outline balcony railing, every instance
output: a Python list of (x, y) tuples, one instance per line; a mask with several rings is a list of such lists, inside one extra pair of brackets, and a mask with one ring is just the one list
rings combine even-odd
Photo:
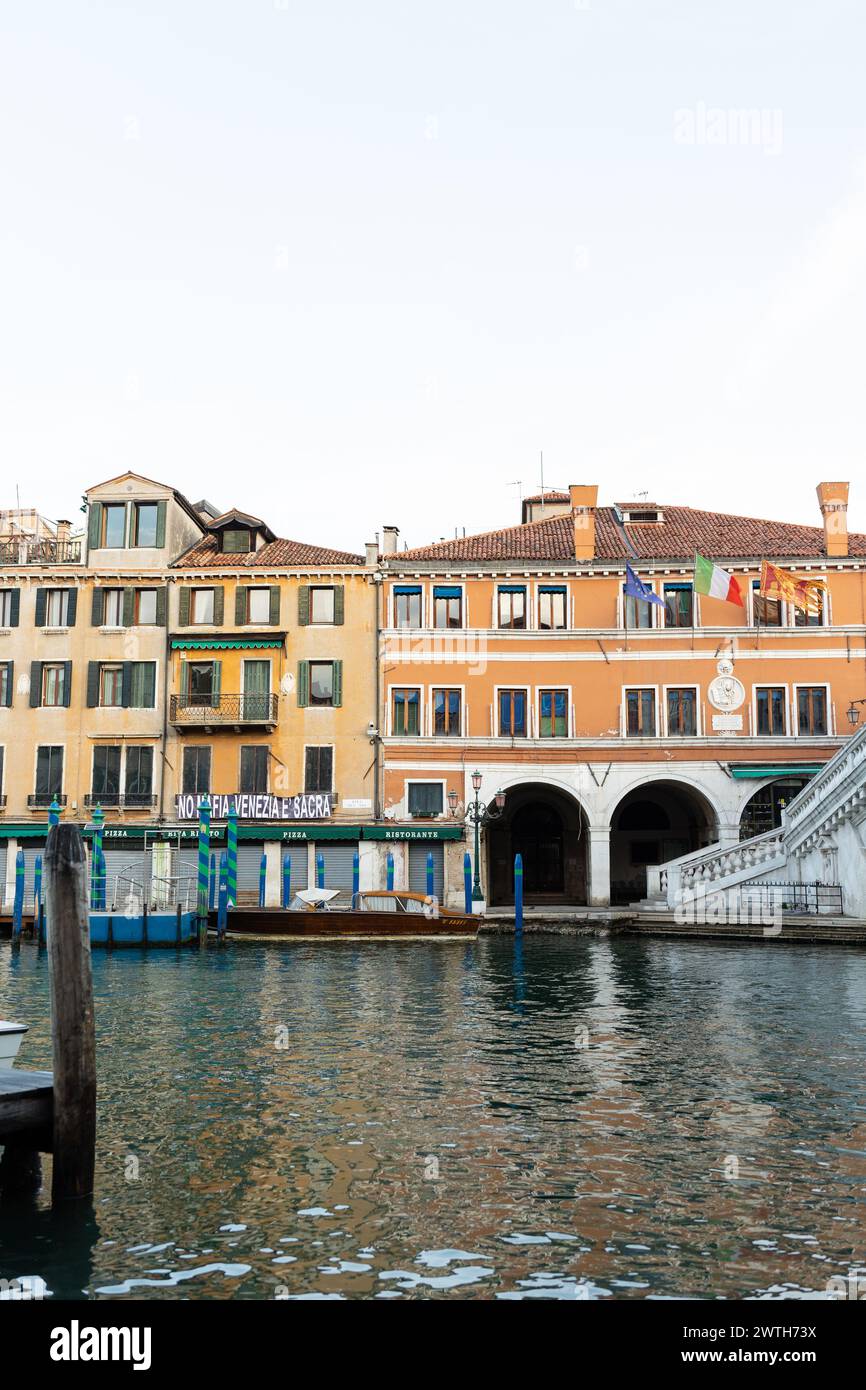
[(156, 794), (145, 793), (91, 792), (85, 795), (84, 801), (87, 808), (94, 808), (98, 805), (104, 809), (109, 808), (116, 808), (129, 810), (138, 809), (149, 809), (156, 805)]
[(51, 804), (56, 800), (59, 806), (64, 807), (67, 803), (67, 798), (66, 794), (51, 792), (36, 792), (28, 796), (27, 803), (29, 808), (50, 808)]
[(232, 726), (273, 725), (277, 722), (278, 694), (221, 694), (215, 697), (208, 695), (172, 695), (170, 699), (170, 722), (179, 727), (209, 727)]
[(0, 541), (0, 564), (7, 565), (33, 564), (40, 565), (65, 564), (76, 564), (81, 562), (81, 540), (65, 541), (48, 539), (32, 540), (25, 540)]

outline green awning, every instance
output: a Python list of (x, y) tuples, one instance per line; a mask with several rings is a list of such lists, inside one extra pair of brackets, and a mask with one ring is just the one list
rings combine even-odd
[(463, 838), (463, 827), (458, 825), (417, 827), (419, 826), (397, 825), (393, 826), (364, 826), (363, 835), (364, 840), (413, 840), (446, 841), (459, 840)]
[(31, 823), (20, 825), (1, 823), (0, 828), (0, 839), (46, 838), (48, 833), (48, 823), (39, 824)]
[(796, 764), (782, 765), (731, 765), (731, 773), (734, 779), (761, 779), (769, 777), (792, 776), (811, 776), (819, 772), (824, 764), (812, 764), (806, 765)]
[(212, 638), (190, 639), (172, 639), (170, 647), (174, 650), (236, 650), (279, 649), (283, 647), (284, 643), (282, 636), (271, 638), (227, 639)]

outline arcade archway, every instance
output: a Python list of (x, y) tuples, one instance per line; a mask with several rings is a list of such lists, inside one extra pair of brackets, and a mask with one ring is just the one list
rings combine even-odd
[(647, 866), (662, 863), (714, 843), (718, 838), (718, 820), (710, 804), (701, 793), (685, 784), (661, 780), (646, 783), (628, 793), (618, 804), (611, 819), (610, 854), (611, 902), (620, 904), (641, 900), (646, 894)]
[(527, 906), (581, 905), (587, 902), (587, 841), (585, 819), (579, 804), (565, 793), (543, 785), (530, 784), (508, 790), (503, 816), (487, 828), (488, 889), (491, 906), (513, 905), (513, 870), (515, 854), (521, 853), (524, 873), (524, 898)]

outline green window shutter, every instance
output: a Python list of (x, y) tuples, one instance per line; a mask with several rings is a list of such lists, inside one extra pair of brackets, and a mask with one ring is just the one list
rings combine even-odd
[(212, 684), (214, 705), (218, 707), (221, 693), (221, 672), (222, 662), (218, 660), (213, 662), (213, 686)]
[(239, 585), (236, 590), (235, 613), (235, 621), (236, 625), (244, 625), (246, 621), (246, 587)]
[(334, 587), (334, 624), (344, 624), (344, 598), (345, 590), (343, 585)]
[(214, 625), (222, 625), (224, 621), (224, 605), (225, 591), (223, 586), (216, 586), (214, 590), (213, 617), (214, 621)]
[(91, 660), (88, 664), (87, 681), (87, 707), (92, 708), (97, 707), (99, 703), (100, 662)]
[(132, 588), (124, 588), (123, 595), (123, 626), (128, 627), (134, 625), (135, 607), (135, 590)]
[(179, 626), (184, 627), (189, 626), (190, 614), (190, 602), (191, 592), (188, 587), (181, 587), (179, 591)]
[(166, 500), (160, 500), (157, 505), (156, 542), (156, 548), (162, 548), (165, 546), (166, 524)]
[(132, 693), (133, 664), (130, 660), (122, 662), (122, 697), (121, 701), (124, 708), (129, 708), (131, 703)]
[(156, 593), (156, 624), (164, 627), (167, 623), (167, 586), (162, 586), (157, 588)]
[(64, 670), (63, 687), (63, 705), (70, 708), (71, 702), (72, 672), (72, 661), (67, 661), (63, 663)]
[(7, 661), (5, 664), (7, 668), (7, 676), (5, 696), (5, 705), (11, 708), (13, 701), (14, 675), (14, 661)]
[(44, 628), (46, 616), (46, 590), (39, 587), (36, 591), (35, 618), (35, 626)]
[(41, 704), (42, 682), (42, 669), (43, 663), (39, 661), (32, 661), (31, 665), (29, 702), (31, 707), (39, 707)]
[(75, 627), (77, 610), (77, 589), (72, 588), (68, 592), (69, 596), (67, 614), (67, 627)]
[(298, 666), (297, 701), (298, 706), (305, 707), (309, 705), (309, 681), (310, 677), (308, 661), (299, 661)]
[(310, 587), (306, 585), (301, 585), (298, 590), (298, 621), (299, 625), (308, 625), (310, 612)]
[(280, 585), (272, 585), (270, 588), (270, 605), (269, 620), (270, 624), (275, 626), (279, 624), (280, 620), (281, 596)]
[(343, 662), (338, 660), (333, 662), (333, 706), (341, 706), (342, 702), (342, 670)]
[(88, 518), (88, 546), (90, 550), (99, 548), (101, 539), (102, 521), (102, 504), (98, 502), (90, 503)]
[(104, 621), (104, 590), (95, 586), (92, 592), (91, 625), (98, 627), (102, 625)]
[(10, 627), (16, 627), (19, 625), (20, 611), (20, 590), (16, 588), (11, 591), (11, 600)]

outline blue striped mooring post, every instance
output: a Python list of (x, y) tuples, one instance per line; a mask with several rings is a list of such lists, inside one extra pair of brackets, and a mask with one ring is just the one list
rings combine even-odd
[(106, 889), (107, 873), (105, 854), (100, 845), (96, 853), (96, 905), (99, 910), (105, 910), (107, 902), (107, 893)]
[(217, 876), (216, 855), (212, 851), (210, 855), (209, 878), (209, 895), (208, 904), (210, 913), (214, 910), (216, 902), (217, 884)]
[(266, 892), (267, 860), (266, 854), (263, 852), (260, 859), (259, 876), (259, 908), (265, 908)]
[(197, 914), (199, 921), (199, 939), (202, 943), (206, 938), (207, 927), (209, 860), (210, 852), (210, 803), (206, 795), (199, 806), (198, 857), (197, 892)]
[(33, 928), (34, 934), (38, 935), (40, 927), (40, 918), (42, 895), (42, 855), (37, 855), (35, 859), (34, 870), (34, 911)]
[(426, 892), (429, 899), (435, 896), (435, 891), (434, 857), (432, 851), (428, 851), (426, 858)]
[(228, 886), (227, 851), (223, 850), (220, 857), (217, 923), (217, 936), (220, 943), (224, 942), (227, 925), (228, 909)]
[(100, 860), (102, 852), (102, 847), (104, 824), (104, 812), (98, 803), (93, 813), (93, 832), (91, 844), (91, 908), (97, 910), (104, 907), (101, 893), (100, 876)]
[(235, 908), (237, 900), (237, 864), (238, 822), (236, 804), (233, 799), (227, 817), (226, 840), (228, 908)]
[(471, 915), (472, 911), (472, 869), (471, 856), (467, 850), (464, 854), (463, 868), (464, 882), (464, 910), (467, 915)]
[(282, 870), (282, 902), (283, 908), (287, 909), (290, 905), (291, 899), (291, 855), (285, 854), (283, 859)]
[(388, 891), (393, 891), (394, 887), (394, 858), (392, 850), (388, 850), (386, 858), (386, 887)]
[(316, 852), (316, 887), (322, 890), (325, 886), (325, 861), (323, 852)]
[(515, 856), (514, 869), (515, 928), (515, 934), (522, 933), (523, 927), (523, 868), (522, 855), (518, 852)]
[(352, 882), (352, 901), (354, 907), (359, 893), (360, 865), (360, 860), (359, 851), (356, 849), (353, 853)]
[(49, 810), (48, 823), (49, 827), (59, 824), (62, 809), (55, 795)]
[(16, 855), (15, 874), (15, 889), (13, 907), (12, 941), (20, 941), (22, 931), (25, 883), (25, 861), (23, 849), (19, 848)]

